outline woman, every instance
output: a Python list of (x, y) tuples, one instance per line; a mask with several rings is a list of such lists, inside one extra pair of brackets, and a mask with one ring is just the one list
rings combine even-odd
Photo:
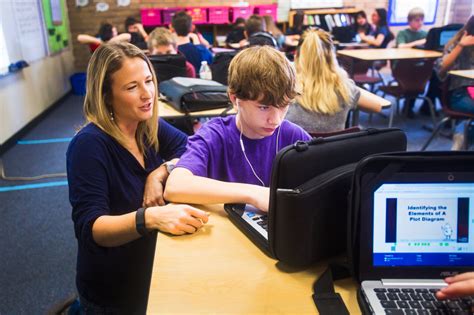
[[(460, 31), (446, 44), (443, 57), (438, 65), (440, 79), (446, 79), (449, 70), (467, 70), (474, 69), (474, 16), (472, 16)], [(474, 80), (455, 76), (450, 76), (449, 91), (449, 103), (452, 109), (456, 111), (474, 114)], [(460, 124), (459, 128), (453, 138), (454, 139), (453, 150), (459, 150), (462, 146), (464, 139)]]
[(353, 23), (354, 31), (355, 35), (359, 35), (361, 33), (365, 35), (369, 35), (372, 31), (372, 29), (370, 25), (367, 20), (367, 17), (365, 11), (360, 11), (356, 13), (355, 18), (356, 23), (354, 25)]
[(129, 42), (131, 41), (131, 34), (129, 33), (118, 34), (116, 27), (108, 23), (104, 23), (100, 26), (98, 34), (94, 37), (86, 34), (79, 34), (77, 37), (78, 42), (82, 44), (86, 44), (90, 46), (89, 47), (92, 53), (103, 43)]
[(362, 41), (367, 43), (374, 48), (386, 48), (389, 42), (393, 40), (395, 35), (390, 31), (387, 20), (387, 11), (382, 8), (375, 10), (372, 14), (373, 31), (368, 35), (361, 32), (360, 31), (359, 35)]
[(76, 282), (82, 306), (86, 314), (141, 314), (145, 312), (157, 233), (150, 233), (158, 230), (177, 235), (194, 232), (207, 222), (206, 212), (184, 205), (164, 205), (163, 190), (171, 165), (165, 166), (163, 159), (173, 162), (185, 151), (186, 136), (162, 120), (158, 121), (158, 99), (156, 78), (150, 63), (142, 52), (135, 46), (127, 43), (103, 44), (94, 52), (87, 70), (87, 92), (84, 104), (85, 117), (88, 123), (77, 134), (70, 143), (67, 153), (67, 167), (70, 199), (78, 249)]
[(349, 79), (347, 74), (337, 63), (333, 45), (330, 34), (320, 29), (309, 29), (303, 34), (301, 43), (298, 47), (295, 62), (298, 83), (302, 94), (296, 98), (297, 103), (290, 106), (286, 119), (302, 127), (310, 133), (323, 133), (332, 132), (344, 129), (348, 111), (358, 105), (361, 109), (372, 112), (379, 112), (381, 108), (381, 98), (356, 87), (353, 81)]

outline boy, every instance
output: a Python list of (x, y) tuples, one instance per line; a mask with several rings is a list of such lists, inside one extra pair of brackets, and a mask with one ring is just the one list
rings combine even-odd
[(399, 48), (412, 48), (418, 46), (423, 46), (426, 41), (427, 32), (420, 29), (423, 25), (424, 17), (424, 11), (420, 8), (414, 8), (409, 11), (407, 19), (408, 19), (409, 28), (406, 29), (399, 32), (396, 39), (396, 46)]
[(178, 51), (182, 53), (190, 63), (194, 66), (196, 73), (198, 73), (200, 69), (202, 61), (207, 61), (208, 65), (212, 63), (212, 55), (210, 51), (204, 46), (200, 44), (195, 45), (191, 41), (189, 36), (192, 28), (192, 19), (190, 15), (183, 11), (180, 11), (175, 14), (172, 19), (172, 28), (177, 36)]
[[(168, 29), (161, 27), (156, 28), (150, 33), (148, 41), (148, 48), (151, 55), (159, 55), (174, 54), (178, 54), (177, 47), (176, 39), (174, 35)], [(192, 64), (186, 61), (186, 71), (187, 77), (195, 78), (196, 74), (195, 70)]]
[(206, 124), (193, 136), (189, 138), (187, 148), (168, 180), (166, 185), (165, 198), (173, 202), (204, 204), (223, 203), (247, 203), (267, 212), (269, 204), (269, 191), (272, 163), (277, 151), (299, 140), (308, 140), (312, 138), (300, 127), (284, 120), (289, 105), (296, 95), (296, 79), (294, 68), (282, 53), (268, 46), (254, 46), (239, 52), (230, 63), (228, 92), (230, 99), (238, 111), (237, 115), (213, 119)]
[(143, 25), (137, 20), (133, 17), (128, 17), (125, 21), (125, 31), (131, 35), (130, 43), (134, 44), (136, 46), (141, 49), (146, 49), (147, 45), (148, 35), (144, 29)]

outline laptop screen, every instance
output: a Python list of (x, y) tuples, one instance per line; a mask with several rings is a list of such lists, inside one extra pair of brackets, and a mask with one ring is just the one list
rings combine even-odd
[(474, 263), (474, 183), (384, 183), (374, 192), (373, 219), (373, 265), (378, 267), (401, 266), (469, 266)]
[(440, 32), (439, 45), (440, 47), (444, 47), (449, 40), (459, 31), (457, 30), (448, 30)]

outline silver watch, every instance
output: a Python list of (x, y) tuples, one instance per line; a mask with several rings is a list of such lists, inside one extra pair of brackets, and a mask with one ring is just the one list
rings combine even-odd
[(176, 166), (173, 162), (169, 161), (164, 163), (168, 173), (169, 175), (173, 170), (173, 168), (174, 170)]

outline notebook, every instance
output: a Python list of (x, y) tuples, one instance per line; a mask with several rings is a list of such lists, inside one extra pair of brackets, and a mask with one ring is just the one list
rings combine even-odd
[(471, 314), (471, 307), (474, 306), (473, 297), (446, 301), (438, 301), (435, 296), (436, 291), (445, 286), (444, 277), (467, 271), (472, 271), (474, 267), (474, 174), (470, 173), (398, 173), (386, 181), (366, 183), (369, 187), (364, 191), (371, 196), (362, 197), (362, 213), (369, 216), (361, 222), (361, 244), (365, 244), (360, 253), (361, 279), (362, 293), (374, 314)]

